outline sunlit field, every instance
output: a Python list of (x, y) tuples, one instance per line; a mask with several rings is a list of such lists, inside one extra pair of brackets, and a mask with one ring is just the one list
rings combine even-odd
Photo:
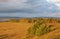
[(18, 18), (20, 19), (15, 18), (11, 19), (7, 18), (2, 18), (4, 19), (0, 18), (0, 39), (60, 39), (60, 18)]

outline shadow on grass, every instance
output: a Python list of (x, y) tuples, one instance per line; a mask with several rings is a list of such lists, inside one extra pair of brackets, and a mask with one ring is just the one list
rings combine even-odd
[(0, 35), (0, 39), (7, 39), (8, 38), (9, 39), (14, 36), (16, 35), (14, 34), (12, 35), (6, 34), (2, 35)]

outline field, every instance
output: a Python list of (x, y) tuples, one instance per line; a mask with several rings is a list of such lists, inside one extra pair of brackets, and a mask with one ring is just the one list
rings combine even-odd
[(6, 18), (8, 19), (4, 18), (2, 19), (1, 17), (0, 20), (0, 39), (60, 39), (60, 18), (25, 18), (15, 19), (17, 18), (12, 19)]

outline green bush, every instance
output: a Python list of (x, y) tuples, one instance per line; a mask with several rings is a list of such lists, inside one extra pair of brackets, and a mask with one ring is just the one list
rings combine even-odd
[(52, 25), (46, 26), (46, 24), (42, 21), (38, 22), (40, 21), (36, 22), (35, 22), (34, 26), (30, 27), (27, 31), (27, 38), (30, 38), (34, 36), (41, 36), (50, 32), (55, 30), (56, 28)]

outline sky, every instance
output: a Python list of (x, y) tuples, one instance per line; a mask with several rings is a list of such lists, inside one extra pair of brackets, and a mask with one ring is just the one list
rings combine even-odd
[(0, 0), (0, 17), (60, 17), (60, 0)]

